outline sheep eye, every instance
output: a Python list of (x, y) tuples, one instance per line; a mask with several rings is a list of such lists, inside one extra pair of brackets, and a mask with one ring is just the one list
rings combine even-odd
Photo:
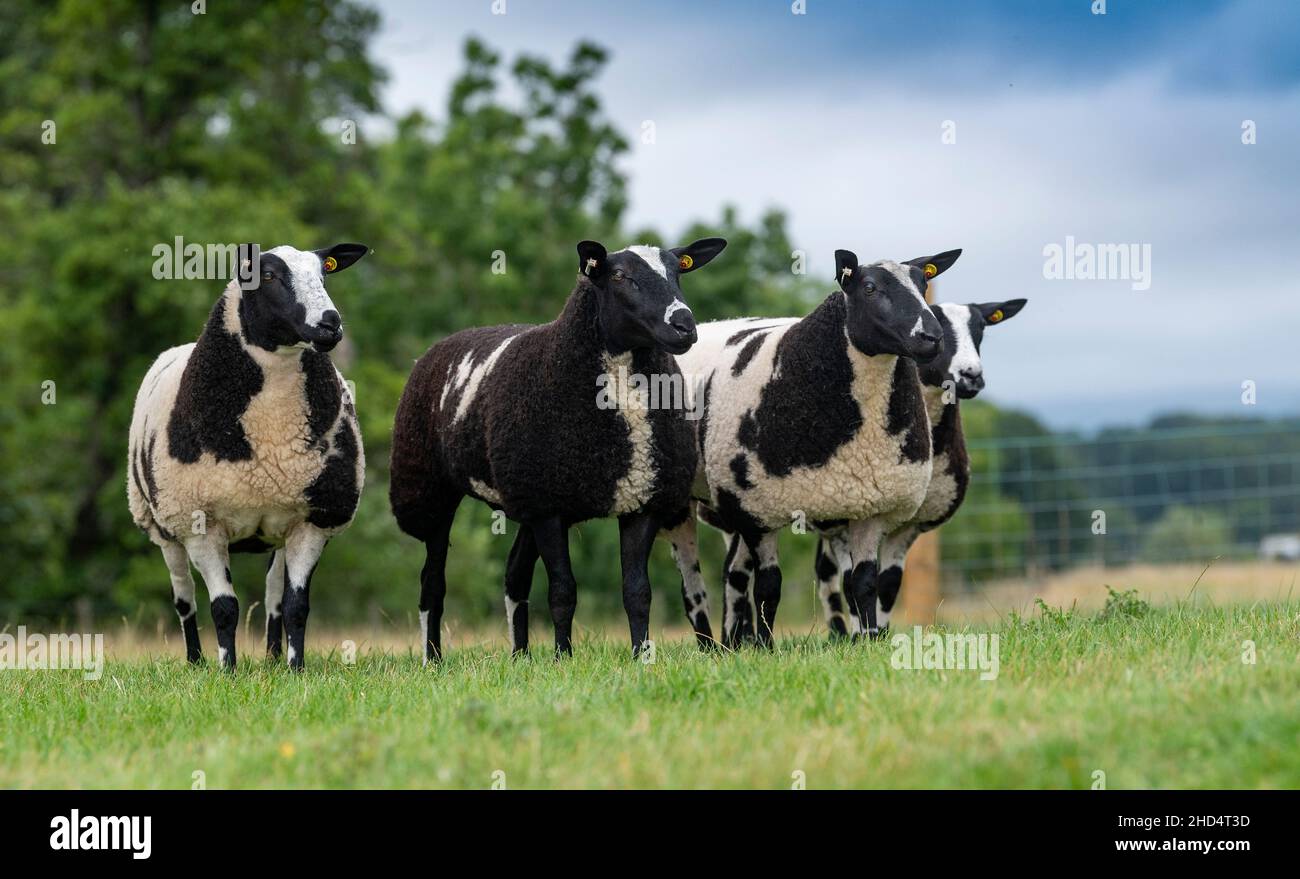
[(616, 270), (613, 276), (613, 279), (620, 282), (625, 280), (625, 276), (624, 272), (620, 270)]
[(863, 290), (864, 288), (865, 293), (870, 294), (876, 292), (876, 287), (873, 282), (868, 281), (864, 283)]
[(269, 271), (264, 271), (262, 274), (262, 281), (269, 281), (273, 280), (273, 273)]

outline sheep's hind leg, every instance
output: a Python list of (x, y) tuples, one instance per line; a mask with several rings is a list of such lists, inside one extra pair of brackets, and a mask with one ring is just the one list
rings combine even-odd
[(558, 516), (533, 521), (527, 524), (532, 530), (537, 548), (547, 572), (549, 581), (548, 598), (555, 634), (555, 651), (557, 656), (572, 655), (571, 632), (577, 602), (576, 583), (571, 566), (568, 543), (568, 528)]
[(756, 607), (757, 643), (770, 649), (773, 645), (775, 618), (781, 595), (782, 580), (778, 556), (778, 534), (771, 531), (749, 546), (751, 556), (757, 559), (757, 569), (754, 579), (754, 600)]
[(283, 618), (286, 636), (288, 665), (293, 670), (301, 671), (304, 667), (306, 626), (310, 608), (309, 595), (311, 578), (329, 537), (323, 530), (305, 521), (289, 533), (284, 550), (285, 554), (286, 581), (282, 601)]
[(724, 582), (723, 645), (729, 649), (735, 649), (743, 643), (754, 641), (754, 609), (750, 599), (750, 586), (754, 564), (750, 551), (738, 534), (730, 534), (728, 538), (728, 548), (723, 569)]
[(283, 632), (282, 600), (286, 582), (287, 569), (285, 562), (285, 550), (281, 548), (273, 551), (268, 564), (264, 604), (266, 617), (266, 650), (268, 658), (276, 661), (281, 657)]
[(442, 657), (441, 628), (446, 592), (446, 579), (445, 572), (450, 533), (461, 497), (457, 496), (450, 502), (443, 505), (434, 515), (427, 535), (424, 539), (426, 550), (426, 559), (420, 574), (421, 587), (419, 604), (422, 654), (424, 664), (440, 661)]
[(682, 579), (682, 597), (686, 617), (696, 636), (698, 645), (702, 650), (713, 649), (716, 645), (710, 624), (707, 588), (703, 579), (699, 562), (696, 520), (689, 510), (684, 513), (685, 518), (676, 526), (662, 533), (670, 542), (674, 559)]
[(526, 525), (521, 525), (508, 557), (505, 576), (505, 604), (507, 623), (511, 638), (513, 655), (527, 654), (529, 639), (529, 599), (535, 566), (539, 555), (537, 546), (532, 530)]
[(845, 596), (842, 594), (839, 580), (841, 571), (837, 558), (829, 545), (829, 538), (823, 535), (818, 538), (815, 556), (815, 569), (818, 585), (818, 594), (822, 604), (825, 620), (833, 640), (849, 636), (848, 612), (846, 608)]
[(190, 568), (189, 559), (184, 547), (177, 543), (167, 542), (161, 549), (170, 574), (173, 603), (181, 623), (184, 637), (187, 661), (193, 665), (202, 661), (202, 655), (197, 626), (195, 587)]
[(196, 537), (187, 542), (186, 549), (191, 560), (202, 576), (210, 598), (210, 607), (217, 641), (219, 662), (225, 669), (234, 669), (236, 665), (236, 638), (239, 619), (239, 605), (233, 589), (229, 565), (228, 545), (224, 535), (210, 530), (208, 534)]
[(633, 656), (637, 657), (649, 642), (649, 620), (651, 601), (651, 589), (648, 573), (648, 558), (659, 529), (655, 516), (645, 514), (623, 516), (619, 519), (620, 535), (620, 548), (624, 607), (628, 617)]
[(921, 532), (917, 527), (905, 527), (899, 531), (889, 535), (885, 539), (881, 549), (880, 571), (877, 589), (877, 622), (880, 638), (888, 634), (890, 616), (899, 594), (907, 553)]

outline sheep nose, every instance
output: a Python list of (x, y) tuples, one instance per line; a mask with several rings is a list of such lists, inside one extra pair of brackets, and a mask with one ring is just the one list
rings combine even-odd
[(683, 309), (676, 312), (670, 317), (669, 325), (680, 334), (684, 336), (690, 336), (693, 343), (696, 336), (696, 323), (689, 311)]
[(320, 329), (328, 331), (332, 333), (338, 333), (341, 328), (341, 317), (336, 310), (327, 310), (322, 315), (317, 325)]
[(927, 362), (937, 357), (941, 349), (941, 338), (921, 330), (913, 334), (914, 341), (912, 345), (913, 358), (921, 362)]

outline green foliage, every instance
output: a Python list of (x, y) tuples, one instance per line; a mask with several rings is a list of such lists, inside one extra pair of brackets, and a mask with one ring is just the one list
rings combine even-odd
[(1098, 617), (1103, 620), (1122, 618), (1141, 618), (1151, 611), (1151, 606), (1147, 601), (1139, 597), (1138, 590), (1134, 589), (1118, 591), (1106, 584), (1108, 595), (1104, 606)]
[(1212, 510), (1182, 506), (1168, 508), (1162, 517), (1151, 527), (1143, 547), (1143, 557), (1150, 562), (1165, 562), (1192, 559), (1207, 561), (1221, 555), (1229, 549), (1231, 544), (1231, 529), (1225, 516)]

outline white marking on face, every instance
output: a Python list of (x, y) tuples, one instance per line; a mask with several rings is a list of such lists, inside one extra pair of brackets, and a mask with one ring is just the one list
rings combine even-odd
[(675, 298), (668, 306), (664, 315), (664, 322), (669, 325), (671, 316), (678, 310), (685, 310), (691, 313), (691, 309), (685, 303)]
[(970, 333), (971, 310), (969, 306), (952, 303), (943, 303), (938, 305), (951, 325), (956, 338), (956, 346), (949, 369), (950, 376), (956, 380), (964, 372), (968, 375), (982, 375), (982, 362)]
[(918, 319), (910, 332), (910, 336), (915, 336), (921, 332), (922, 332), (924, 326), (923, 315), (918, 315)]
[[(516, 337), (512, 336), (504, 341), (483, 361), (469, 371), (467, 384), (458, 404), (453, 420), (453, 424), (464, 417), (482, 381), (492, 369), (499, 358)], [(466, 360), (462, 361), (462, 368), (468, 365), (470, 355), (466, 354)], [(460, 371), (456, 379), (460, 380)]]
[(648, 245), (634, 245), (617, 252), (629, 252), (641, 258), (655, 272), (661, 277), (666, 279), (666, 268), (662, 259), (662, 253), (659, 248)]
[(286, 245), (280, 245), (266, 252), (278, 257), (285, 262), (291, 273), (290, 285), (297, 301), (305, 307), (305, 322), (309, 327), (317, 327), (324, 313), (331, 310), (337, 311), (325, 289), (323, 278), (323, 266), (321, 258), (313, 252), (304, 252)]
[(877, 267), (887, 271), (896, 278), (903, 287), (911, 292), (921, 303), (925, 305), (924, 290), (918, 289), (912, 278), (909, 267), (890, 260), (884, 260), (871, 264), (871, 267)]

